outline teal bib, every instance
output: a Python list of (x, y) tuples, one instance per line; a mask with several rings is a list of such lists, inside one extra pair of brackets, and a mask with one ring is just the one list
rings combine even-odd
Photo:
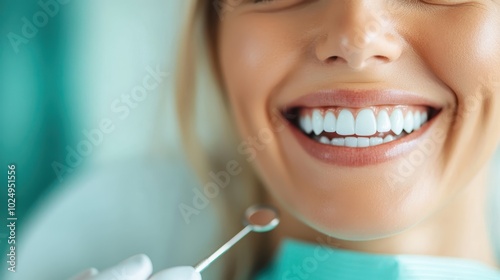
[(291, 240), (285, 240), (282, 244), (272, 263), (253, 279), (258, 280), (302, 280), (306, 279), (317, 280), (366, 280), (370, 279), (393, 280), (447, 280), (500, 280), (500, 271), (491, 268), (476, 261), (457, 258), (439, 257), (412, 255), (389, 255), (362, 253), (354, 251), (341, 250), (316, 244), (309, 244)]

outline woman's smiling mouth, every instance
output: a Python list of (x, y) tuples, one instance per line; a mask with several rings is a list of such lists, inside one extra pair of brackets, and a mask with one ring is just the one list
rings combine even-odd
[(422, 137), (442, 109), (434, 103), (410, 93), (393, 91), (338, 91), (311, 94), (291, 103), (283, 113), (300, 144), (310, 155), (330, 163), (355, 166), (380, 163), (410, 150)]
[(431, 108), (400, 105), (398, 106), (391, 106), (364, 108), (360, 109), (336, 108), (318, 108), (314, 109), (304, 108), (299, 109), (298, 125), (301, 130), (311, 138), (323, 144), (328, 144), (336, 146), (357, 147), (362, 148), (379, 145), (396, 140), (418, 130), (427, 123), (429, 115), (433, 113)]

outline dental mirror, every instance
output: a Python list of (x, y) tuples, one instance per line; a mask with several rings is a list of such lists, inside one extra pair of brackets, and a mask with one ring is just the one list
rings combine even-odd
[(279, 223), (279, 219), (277, 210), (271, 206), (261, 205), (255, 205), (248, 208), (245, 212), (244, 228), (232, 238), (211, 255), (194, 266), (195, 270), (200, 273), (213, 262), (227, 251), (249, 233), (253, 231), (261, 233), (273, 230)]

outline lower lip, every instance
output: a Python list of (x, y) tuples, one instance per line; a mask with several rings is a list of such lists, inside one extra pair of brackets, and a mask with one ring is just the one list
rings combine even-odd
[(357, 148), (328, 145), (320, 143), (306, 136), (299, 128), (287, 121), (286, 122), (292, 133), (307, 153), (313, 157), (329, 164), (336, 165), (356, 167), (372, 165), (383, 163), (392, 160), (409, 153), (418, 148), (418, 144), (430, 135), (431, 129), (436, 121), (442, 114), (438, 114), (418, 130), (408, 135), (393, 141), (376, 146), (363, 148)]

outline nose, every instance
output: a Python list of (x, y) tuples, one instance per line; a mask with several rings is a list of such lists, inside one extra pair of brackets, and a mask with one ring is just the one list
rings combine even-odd
[(322, 21), (325, 26), (321, 39), (317, 41), (316, 48), (316, 55), (318, 59), (325, 63), (346, 63), (351, 69), (359, 70), (376, 65), (389, 63), (395, 61), (401, 56), (402, 50), (402, 42), (395, 32), (392, 24), (379, 1), (369, 0), (350, 0), (346, 1), (331, 1), (327, 10), (325, 10), (326, 20)]

